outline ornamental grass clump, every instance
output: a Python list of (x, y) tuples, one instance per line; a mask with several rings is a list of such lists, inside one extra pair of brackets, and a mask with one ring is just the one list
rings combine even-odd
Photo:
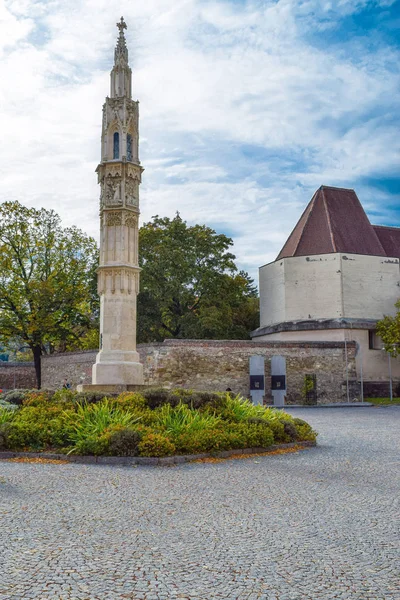
[(204, 414), (190, 408), (186, 405), (181, 403), (174, 407), (168, 404), (158, 409), (157, 414), (157, 424), (170, 435), (177, 436), (183, 433), (192, 434), (202, 430), (213, 429), (220, 423), (221, 418), (210, 414)]
[(73, 445), (69, 453), (78, 453), (103, 454), (108, 450), (109, 440), (111, 435), (116, 429), (123, 428), (130, 428), (141, 419), (139, 417), (116, 406), (110, 400), (106, 399), (97, 404), (81, 404), (77, 405), (75, 412), (69, 414), (69, 424), (71, 428), (70, 440)]

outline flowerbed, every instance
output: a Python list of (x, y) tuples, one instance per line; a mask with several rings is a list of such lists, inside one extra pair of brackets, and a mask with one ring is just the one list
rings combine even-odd
[(198, 392), (184, 389), (169, 390), (161, 389), (149, 389), (140, 394), (127, 392), (113, 397), (97, 394), (78, 393), (70, 390), (50, 391), (16, 390), (0, 397), (0, 450), (27, 451), (54, 451), (58, 453), (83, 455), (164, 457), (179, 454), (214, 453), (226, 450), (245, 448), (267, 448), (274, 444), (305, 441), (315, 441), (317, 435), (307, 423), (282, 411), (253, 405), (247, 400), (229, 393)]

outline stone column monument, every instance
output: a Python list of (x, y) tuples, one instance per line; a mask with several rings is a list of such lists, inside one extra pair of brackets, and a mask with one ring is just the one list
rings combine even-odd
[(92, 373), (92, 385), (82, 385), (80, 389), (101, 389), (105, 391), (119, 391), (131, 389), (143, 384), (143, 366), (139, 361), (139, 355), (136, 350), (136, 340), (137, 296), (139, 289), (138, 241), (139, 193), (142, 170), (138, 155), (138, 102), (132, 99), (131, 70), (128, 63), (128, 52), (124, 32), (127, 26), (122, 16), (118, 26), (119, 34), (114, 56), (114, 65), (110, 75), (111, 81), (110, 95), (103, 106), (101, 145), (101, 161), (96, 170), (101, 188), (100, 197), (100, 263), (98, 271), (98, 292), (100, 296), (100, 347)]

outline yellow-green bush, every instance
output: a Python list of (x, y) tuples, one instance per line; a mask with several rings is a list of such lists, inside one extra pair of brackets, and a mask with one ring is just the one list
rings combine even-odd
[(159, 433), (149, 433), (144, 435), (142, 439), (138, 445), (139, 452), (141, 456), (155, 457), (159, 457), (173, 455), (176, 450), (174, 443), (170, 439), (170, 438)]

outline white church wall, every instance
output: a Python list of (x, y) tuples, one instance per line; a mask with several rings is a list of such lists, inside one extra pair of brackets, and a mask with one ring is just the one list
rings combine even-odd
[(306, 257), (291, 257), (266, 265), (260, 269), (260, 326), (263, 327), (277, 323), (286, 321), (331, 318), (340, 318), (342, 314), (340, 259), (340, 254), (326, 254)]
[(394, 304), (400, 297), (400, 282), (399, 259), (393, 258), (347, 254), (341, 254), (341, 265), (343, 284), (343, 295), (344, 317), (348, 318), (381, 319), (385, 314), (394, 315), (396, 311)]
[(285, 277), (286, 281), (285, 308), (287, 321), (310, 319), (337, 318), (342, 317), (341, 280), (339, 255), (335, 254), (326, 254), (304, 257), (296, 257), (285, 259)]
[(286, 318), (285, 307), (285, 273), (284, 260), (280, 260), (266, 265), (260, 268), (259, 273), (260, 297), (260, 324), (262, 327), (275, 323), (283, 322)]

